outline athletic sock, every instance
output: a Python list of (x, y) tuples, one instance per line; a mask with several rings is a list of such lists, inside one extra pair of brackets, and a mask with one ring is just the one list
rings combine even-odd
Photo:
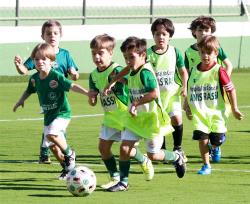
[(70, 147), (68, 145), (66, 149), (62, 151), (64, 155), (69, 156), (72, 154), (72, 151)]
[(163, 143), (161, 149), (167, 150), (166, 149), (166, 139), (164, 135), (163, 139)]
[(174, 130), (173, 134), (172, 132), (174, 144), (174, 150), (180, 150), (181, 148), (182, 141), (183, 131), (183, 124), (182, 124), (178, 126), (173, 126)]
[(165, 154), (164, 159), (165, 162), (172, 161), (176, 161), (179, 157), (175, 152), (167, 150), (162, 150), (164, 153)]
[(126, 185), (128, 185), (128, 178), (130, 166), (130, 160), (126, 161), (119, 161), (120, 175), (120, 181)]
[(144, 154), (142, 154), (142, 152), (138, 149), (140, 148), (135, 147), (136, 151), (136, 153), (134, 157), (135, 160), (142, 164), (144, 162), (145, 158)]
[(116, 165), (116, 161), (114, 156), (110, 157), (112, 158), (107, 159), (103, 159), (103, 161), (109, 173), (111, 178), (113, 178), (119, 176), (119, 173)]
[(43, 146), (44, 137), (44, 133), (42, 133), (42, 138), (40, 146), (40, 157), (47, 156), (49, 156), (49, 147), (43, 147), (42, 144)]

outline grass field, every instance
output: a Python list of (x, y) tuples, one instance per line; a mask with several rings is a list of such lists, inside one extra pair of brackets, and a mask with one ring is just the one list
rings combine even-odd
[[(184, 130), (183, 147), (188, 157), (187, 172), (183, 179), (177, 178), (173, 166), (159, 163), (155, 163), (155, 178), (149, 182), (144, 181), (140, 168), (136, 163), (131, 164), (130, 187), (129, 192), (112, 193), (104, 192), (99, 186), (108, 180), (107, 174), (99, 155), (97, 148), (98, 134), (102, 116), (94, 114), (102, 114), (100, 106), (93, 108), (88, 106), (86, 98), (74, 93), (68, 93), (74, 116), (68, 128), (68, 142), (77, 152), (77, 164), (90, 167), (97, 174), (98, 186), (96, 190), (91, 196), (83, 198), (73, 197), (66, 189), (65, 182), (57, 180), (61, 168), (53, 157), (52, 165), (41, 165), (37, 163), (43, 123), (36, 95), (31, 96), (27, 101), (24, 108), (18, 109), (17, 113), (12, 113), (12, 108), (26, 87), (26, 83), (0, 83), (0, 163), (0, 199), (2, 204), (25, 204), (29, 203), (38, 204), (51, 203), (55, 204), (82, 203), (86, 204), (91, 203), (114, 204), (135, 203), (146, 204), (150, 203), (159, 204), (163, 203), (188, 204), (214, 204), (249, 203), (250, 181), (250, 113), (249, 90), (246, 86), (250, 79), (250, 71), (246, 72), (233, 72), (233, 80), (237, 88), (238, 104), (245, 116), (244, 120), (239, 122), (231, 116), (229, 120), (227, 139), (226, 143), (222, 146), (222, 159), (220, 163), (212, 164), (213, 174), (206, 176), (202, 176), (195, 174), (201, 165), (197, 142), (191, 140), (192, 124), (184, 118)], [(167, 139), (170, 149), (172, 146), (172, 138), (168, 135)], [(87, 81), (83, 80), (78, 82), (87, 88)], [(114, 148), (114, 153), (118, 156), (118, 143)], [(144, 151), (144, 142), (140, 146)]]

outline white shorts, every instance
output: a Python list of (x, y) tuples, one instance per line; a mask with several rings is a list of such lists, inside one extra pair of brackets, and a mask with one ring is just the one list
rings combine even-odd
[(121, 131), (113, 128), (107, 127), (102, 125), (99, 136), (100, 139), (106, 140), (110, 140), (118, 142), (121, 141)]
[(174, 96), (173, 95), (169, 101), (169, 102), (168, 106), (166, 110), (169, 116), (170, 117), (177, 116), (175, 115), (180, 115), (180, 116), (182, 115), (182, 111), (181, 98), (179, 95), (175, 95)]
[(48, 140), (47, 135), (52, 134), (50, 135), (55, 135), (62, 138), (64, 140), (66, 140), (65, 136), (66, 130), (67, 127), (70, 121), (70, 119), (60, 118), (56, 118), (56, 119), (52, 121), (52, 123), (48, 126), (44, 126), (44, 138), (42, 146), (44, 147), (48, 147), (54, 144)]
[(124, 140), (133, 141), (137, 141), (137, 142), (142, 139), (145, 139), (146, 143), (146, 146), (147, 152), (152, 153), (156, 153), (160, 152), (163, 142), (163, 136), (158, 136), (152, 139), (146, 139), (138, 135), (127, 129), (126, 129), (122, 132), (121, 139)]

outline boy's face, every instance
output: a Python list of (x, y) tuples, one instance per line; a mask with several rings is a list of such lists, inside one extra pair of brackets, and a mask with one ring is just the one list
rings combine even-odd
[(169, 33), (163, 25), (158, 25), (156, 28), (156, 30), (153, 35), (154, 40), (156, 45), (156, 47), (161, 49), (167, 47), (168, 43), (169, 43), (170, 35)]
[(145, 64), (146, 54), (147, 53), (138, 54), (134, 49), (130, 49), (123, 53), (124, 58), (127, 66), (132, 70), (136, 70), (140, 67)]
[(36, 67), (37, 71), (40, 71), (38, 72), (42, 71), (46, 72), (50, 70), (52, 66), (52, 62), (50, 58), (49, 60), (49, 58), (44, 56), (39, 52), (38, 52), (35, 54), (34, 63)]
[(58, 26), (49, 26), (51, 27), (46, 27), (43, 35), (41, 36), (44, 41), (49, 44), (53, 47), (55, 48), (59, 47), (59, 43), (61, 36), (60, 30)]
[(196, 37), (198, 44), (204, 36), (210, 35), (212, 34), (211, 29), (212, 28), (201, 28), (198, 26), (194, 32), (193, 30), (193, 33)]
[(108, 49), (103, 48), (101, 49), (92, 49), (91, 52), (93, 61), (98, 68), (103, 69), (108, 68), (106, 67), (110, 66), (110, 64), (112, 60), (112, 56), (113, 52), (108, 50)]
[(201, 60), (202, 63), (206, 65), (210, 65), (214, 63), (216, 60), (217, 62), (217, 58), (218, 52), (214, 50), (210, 52), (211, 51), (203, 50), (199, 49), (199, 53)]

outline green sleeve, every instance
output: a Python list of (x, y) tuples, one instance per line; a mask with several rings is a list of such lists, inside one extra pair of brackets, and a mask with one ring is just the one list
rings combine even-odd
[(224, 61), (227, 57), (227, 56), (223, 49), (220, 47), (218, 51), (219, 51), (218, 55), (218, 59), (222, 61)]
[(176, 67), (179, 69), (183, 68), (184, 66), (185, 68), (184, 60), (182, 55), (179, 49), (175, 48), (176, 56)]
[(149, 70), (147, 69), (143, 69), (140, 73), (140, 77), (143, 85), (144, 85), (146, 93), (147, 92), (149, 92), (156, 88), (157, 88), (157, 82), (156, 78), (153, 73)]
[(89, 79), (89, 89), (92, 90), (99, 92), (98, 88), (96, 88), (95, 84), (92, 78), (92, 74), (90, 74)]
[[(35, 82), (35, 80), (32, 75), (29, 80), (28, 85), (26, 91), (29, 93), (36, 93)], [(33, 84), (32, 82), (33, 80)]]
[(63, 91), (69, 91), (71, 87), (72, 81), (71, 81), (64, 76), (63, 74), (55, 71), (57, 73), (58, 79), (58, 80)]

